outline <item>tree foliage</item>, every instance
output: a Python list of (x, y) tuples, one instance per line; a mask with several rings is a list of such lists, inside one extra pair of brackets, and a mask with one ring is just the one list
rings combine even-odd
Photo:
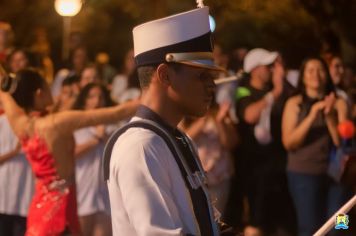
[[(356, 10), (356, 1), (348, 0), (243, 0), (236, 1), (228, 0), (207, 0), (203, 2), (210, 7), (211, 14), (215, 17), (217, 24), (215, 38), (227, 51), (236, 47), (262, 47), (282, 51), (290, 65), (295, 68), (305, 56), (319, 53), (324, 32), (332, 31), (339, 37), (342, 50), (347, 52), (347, 57), (350, 61), (355, 60), (354, 56), (356, 37), (356, 22), (352, 19)], [(182, 0), (178, 1), (166, 0), (86, 0), (81, 11), (72, 21), (72, 29), (84, 32), (89, 49), (94, 53), (101, 51), (106, 51), (110, 53), (116, 66), (120, 64), (120, 59), (123, 55), (132, 45), (132, 28), (139, 23), (187, 10), (192, 9), (196, 6), (195, 0)], [(31, 31), (38, 26), (44, 26), (49, 34), (54, 58), (59, 58), (62, 38), (62, 19), (54, 10), (53, 1), (43, 0), (14, 0), (10, 1), (0, 0), (0, 20), (9, 21), (14, 27), (18, 45), (28, 45), (31, 41)]]

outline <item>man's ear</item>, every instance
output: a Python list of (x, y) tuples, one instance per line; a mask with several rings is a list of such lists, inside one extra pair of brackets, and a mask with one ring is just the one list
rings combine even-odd
[(35, 91), (36, 95), (38, 95), (42, 93), (42, 92), (40, 88), (36, 89), (36, 93)]
[(37, 96), (41, 96), (42, 94), (42, 89), (38, 88), (37, 90), (36, 88), (35, 95)]
[(169, 71), (170, 69), (168, 65), (163, 63), (157, 67), (156, 73), (157, 71), (157, 76), (158, 82), (167, 86), (170, 85), (169, 75)]

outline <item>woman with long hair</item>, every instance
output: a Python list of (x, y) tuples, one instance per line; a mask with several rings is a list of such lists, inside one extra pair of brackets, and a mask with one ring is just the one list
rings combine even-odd
[[(112, 123), (133, 115), (137, 106), (137, 101), (113, 107), (87, 111), (66, 111), (58, 113), (47, 113), (46, 108), (51, 105), (53, 101), (48, 85), (38, 72), (30, 69), (25, 69), (18, 72), (15, 78), (10, 79), (3, 74), (0, 77), (0, 98), (5, 112), (15, 133), (19, 139), (23, 149), (36, 177), (36, 187), (28, 215), (26, 236), (59, 235), (66, 233), (81, 235), (77, 212), (75, 177), (75, 165), (74, 152), (75, 146), (73, 132), (78, 129), (103, 123)], [(14, 93), (5, 92), (10, 90)]]
[[(75, 131), (74, 135), (76, 144), (75, 150), (76, 164), (76, 174), (78, 213), (84, 236), (103, 236), (111, 234), (111, 225), (109, 197), (106, 184), (104, 180), (101, 166), (102, 160), (102, 155), (104, 151), (105, 139), (115, 127), (115, 125), (99, 125), (95, 126), (87, 127)], [(74, 104), (73, 109), (91, 111), (98, 108), (114, 106), (108, 91), (104, 85), (95, 83), (89, 83), (83, 88)]]
[(345, 200), (347, 191), (339, 184), (330, 178), (327, 174), (330, 153), (332, 146), (340, 146), (340, 138), (337, 131), (337, 124), (347, 119), (347, 106), (345, 100), (337, 97), (333, 83), (326, 64), (322, 59), (316, 58), (307, 58), (302, 65), (300, 71), (299, 86), (299, 93), (288, 100), (284, 109), (282, 124), (282, 140), (285, 147), (288, 152), (288, 159), (287, 170), (290, 192), (296, 208), (298, 223), (298, 235), (303, 236), (307, 236), (311, 235), (321, 226), (323, 222), (339, 208)]
[(347, 104), (351, 109), (353, 100), (349, 97), (349, 96), (347, 92), (347, 88), (345, 85), (345, 69), (343, 61), (341, 56), (336, 54), (332, 54), (334, 55), (331, 55), (328, 61), (327, 60), (329, 72), (335, 88), (337, 96), (345, 100)]

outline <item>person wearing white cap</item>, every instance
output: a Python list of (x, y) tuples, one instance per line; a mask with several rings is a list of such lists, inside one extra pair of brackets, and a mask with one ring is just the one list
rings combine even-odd
[(197, 9), (149, 22), (138, 26), (133, 29), (135, 60), (137, 66), (142, 93), (141, 104), (136, 115), (127, 125), (120, 129), (109, 139), (104, 152), (104, 176), (107, 181), (109, 191), (114, 235), (166, 235), (219, 235), (219, 231), (215, 220), (214, 213), (205, 184), (206, 179), (192, 142), (184, 133), (177, 129), (178, 123), (186, 116), (203, 116), (207, 111), (212, 100), (215, 88), (213, 71), (221, 69), (213, 63), (211, 36), (208, 17), (209, 13), (207, 6)]
[[(284, 196), (288, 191), (286, 183), (285, 171), (283, 161), (285, 158), (284, 150), (277, 137), (276, 131), (281, 130), (275, 127), (280, 126), (280, 120), (277, 116), (276, 112), (272, 112), (280, 102), (284, 83), (284, 70), (282, 64), (279, 60), (279, 54), (260, 48), (256, 48), (249, 51), (244, 60), (243, 68), (245, 72), (249, 74), (248, 81), (242, 86), (238, 87), (236, 94), (236, 114), (239, 120), (238, 127), (238, 133), (242, 134), (240, 147), (237, 151), (240, 159), (240, 165), (237, 170), (244, 180), (240, 181), (245, 185), (244, 189), (249, 202), (250, 210), (250, 224), (256, 228), (262, 229), (268, 234), (276, 231), (278, 227), (284, 226), (286, 218), (290, 217), (281, 210), (279, 216), (276, 217), (273, 207), (284, 208), (284, 202), (288, 202), (289, 196)], [(285, 193), (279, 190), (285, 188)]]
[[(256, 94), (262, 92), (263, 97), (257, 96), (258, 98), (246, 108), (244, 116), (243, 116), (247, 123), (253, 124), (257, 124), (254, 131), (255, 135), (259, 142), (265, 144), (271, 142), (271, 136), (269, 130), (269, 125), (264, 123), (269, 123), (269, 118), (265, 116), (263, 117), (264, 113), (270, 114), (272, 102), (279, 97), (283, 89), (283, 83), (284, 69), (280, 63), (275, 63), (278, 56), (278, 52), (271, 52), (261, 48), (256, 48), (250, 51), (249, 51), (244, 60), (243, 68), (245, 72), (250, 74), (250, 91), (256, 90)], [(271, 79), (273, 83), (273, 90), (268, 93), (268, 85)], [(238, 95), (244, 97), (244, 93)], [(272, 72), (272, 67), (275, 67), (273, 73)], [(237, 92), (243, 91), (244, 87)], [(264, 118), (262, 121), (261, 118)]]

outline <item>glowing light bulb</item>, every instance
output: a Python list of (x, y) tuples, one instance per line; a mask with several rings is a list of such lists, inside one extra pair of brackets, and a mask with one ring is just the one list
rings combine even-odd
[(75, 15), (81, 10), (82, 4), (81, 0), (56, 0), (55, 3), (55, 9), (59, 15), (64, 16), (73, 16)]

